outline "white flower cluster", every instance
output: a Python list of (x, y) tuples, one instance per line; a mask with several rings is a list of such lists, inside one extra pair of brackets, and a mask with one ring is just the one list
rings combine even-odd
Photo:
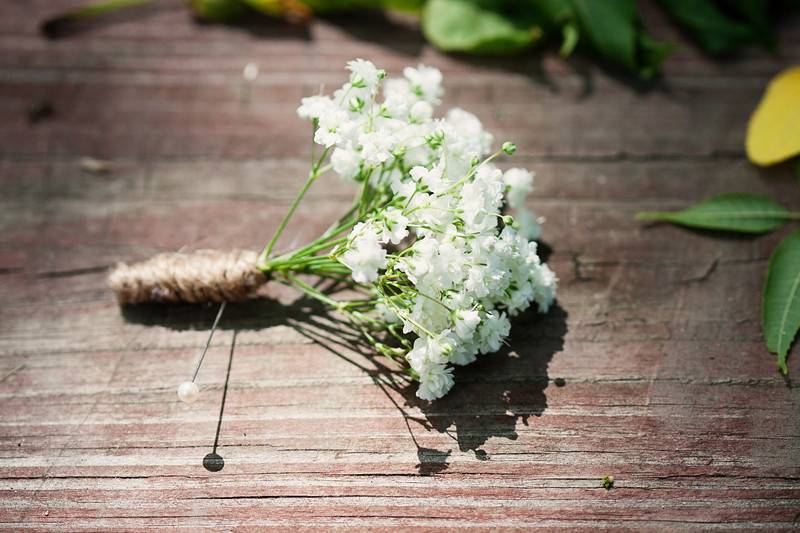
[(476, 360), (476, 355), (498, 351), (511, 328), (509, 319), (535, 303), (540, 312), (546, 312), (555, 298), (557, 277), (537, 255), (538, 222), (525, 208), (525, 197), (533, 189), (533, 174), (517, 167), (503, 172), (491, 162), (502, 153), (513, 153), (514, 146), (508, 143), (491, 155), (492, 135), (484, 130), (479, 118), (461, 109), (451, 109), (444, 118), (434, 118), (434, 109), (443, 95), (441, 72), (422, 65), (404, 70), (403, 78), (393, 79), (367, 61), (357, 59), (348, 63), (350, 81), (332, 95), (304, 98), (297, 114), (315, 123), (314, 140), (328, 152), (331, 167), (341, 178), (361, 184), (357, 218), (345, 242), (331, 254), (351, 270), (353, 281), (368, 287), (385, 326), (402, 330), (400, 349), (414, 376), (421, 382), (416, 395), (428, 401), (442, 397), (453, 385), (453, 365), (464, 365)]

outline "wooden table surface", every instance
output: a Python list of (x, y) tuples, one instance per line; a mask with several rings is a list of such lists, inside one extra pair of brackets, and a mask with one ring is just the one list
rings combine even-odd
[[(746, 240), (633, 221), (638, 210), (677, 208), (721, 192), (742, 191), (769, 194), (797, 208), (800, 191), (787, 165), (767, 172), (749, 165), (742, 150), (746, 122), (768, 79), (786, 65), (800, 63), (800, 20), (782, 27), (778, 58), (753, 49), (736, 61), (710, 62), (648, 5), (644, 14), (657, 36), (681, 42), (681, 49), (666, 63), (663, 80), (646, 89), (579, 58), (566, 63), (552, 53), (500, 60), (454, 57), (435, 52), (408, 21), (372, 16), (321, 21), (305, 31), (276, 22), (246, 27), (195, 25), (179, 2), (143, 9), (50, 42), (38, 34), (37, 23), (74, 2), (18, 0), (0, 5), (0, 519), (0, 527), (45, 529), (176, 528), (220, 530), (251, 527), (438, 528), (697, 528), (792, 529), (800, 520), (800, 387), (800, 349), (790, 356), (790, 381), (780, 376), (760, 334), (760, 292), (770, 252), (786, 231)], [(307, 169), (309, 127), (294, 116), (300, 97), (343, 83), (345, 62), (355, 56), (369, 58), (393, 73), (422, 61), (445, 74), (446, 106), (459, 105), (476, 113), (499, 140), (513, 139), (520, 148), (512, 163), (536, 170), (536, 190), (530, 205), (547, 219), (543, 234), (560, 281), (559, 306), (546, 317), (525, 316), (514, 326), (510, 349), (457, 373), (457, 387), (443, 400), (426, 406), (393, 379), (392, 367), (349, 341), (337, 342), (335, 322), (284, 288), (269, 287), (265, 298), (228, 309), (199, 375), (202, 397), (191, 406), (177, 402), (176, 385), (187, 379), (216, 309), (208, 307), (150, 307), (122, 312), (104, 284), (108, 265), (182, 247), (262, 247)], [(317, 184), (282, 244), (301, 243), (322, 229), (347, 203), (351, 189), (332, 177)], [(110, 161), (109, 173), (88, 173), (79, 162), (87, 156)], [(261, 73), (249, 91), (243, 86), (242, 67), (257, 62)], [(215, 473), (203, 468), (203, 458), (216, 449), (225, 466)], [(600, 487), (604, 475), (615, 476), (613, 490)]]

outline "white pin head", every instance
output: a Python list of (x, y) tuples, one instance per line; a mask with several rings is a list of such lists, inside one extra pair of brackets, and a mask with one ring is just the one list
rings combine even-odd
[(259, 74), (259, 68), (257, 64), (251, 62), (246, 64), (243, 70), (243, 76), (246, 81), (251, 82), (255, 81)]
[(181, 401), (185, 403), (192, 403), (198, 399), (199, 395), (199, 388), (194, 382), (190, 381), (186, 381), (179, 386), (178, 391), (178, 396)]

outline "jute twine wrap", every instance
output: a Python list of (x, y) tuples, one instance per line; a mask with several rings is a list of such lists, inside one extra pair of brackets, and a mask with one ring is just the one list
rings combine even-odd
[(116, 294), (121, 304), (134, 304), (151, 302), (192, 303), (235, 301), (245, 300), (261, 285), (267, 282), (267, 276), (257, 268), (258, 253), (251, 251), (229, 251), (202, 250), (190, 253), (166, 253), (157, 255), (145, 261), (131, 264), (118, 264), (110, 273), (109, 284)]

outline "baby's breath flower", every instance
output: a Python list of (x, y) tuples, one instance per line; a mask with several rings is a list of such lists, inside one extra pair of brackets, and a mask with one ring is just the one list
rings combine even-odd
[(403, 72), (406, 79), (410, 82), (412, 92), (422, 99), (432, 104), (439, 104), (444, 91), (441, 86), (442, 80), (442, 73), (437, 69), (420, 64), (417, 68), (406, 67)]
[(423, 123), (429, 120), (432, 116), (433, 112), (433, 108), (429, 102), (425, 101), (420, 101), (413, 104), (408, 113), (410, 121), (414, 123)]
[(342, 128), (348, 120), (348, 114), (343, 110), (335, 108), (324, 110), (319, 117), (319, 125), (315, 133), (314, 141), (329, 148), (342, 140), (341, 132)]
[(402, 210), (396, 207), (390, 207), (385, 210), (383, 221), (384, 227), (382, 235), (382, 241), (394, 244), (398, 244), (409, 235), (408, 228), (409, 219), (403, 214)]
[(541, 231), (539, 220), (530, 210), (520, 209), (516, 215), (515, 220), (518, 225), (518, 230), (520, 235), (529, 240), (535, 240), (539, 238)]
[(375, 90), (379, 81), (383, 78), (385, 73), (376, 68), (374, 64), (369, 61), (361, 59), (354, 59), (347, 63), (347, 69), (351, 71), (350, 83), (357, 88), (368, 88), (371, 92)]
[[(332, 95), (304, 98), (297, 114), (315, 124), (314, 142), (325, 146), (331, 169), (343, 179), (358, 182), (357, 200), (338, 234), (325, 236), (338, 247), (325, 259), (302, 257), (309, 269), (335, 259), (350, 269), (353, 281), (366, 287), (369, 293), (358, 313), (368, 313), (371, 327), (394, 337), (377, 340), (374, 333), (368, 336), (379, 351), (395, 358), (403, 355), (412, 375), (420, 381), (417, 396), (428, 401), (442, 397), (454, 385), (452, 365), (470, 364), (480, 354), (498, 351), (510, 333), (511, 319), (535, 303), (540, 312), (546, 312), (555, 300), (557, 276), (538, 258), (535, 240), (539, 236), (541, 220), (525, 209), (525, 199), (533, 187), (533, 173), (516, 167), (503, 172), (491, 161), (501, 153), (512, 154), (517, 147), (509, 141), (491, 156), (493, 139), (476, 116), (462, 109), (451, 109), (442, 119), (434, 116), (442, 95), (442, 75), (437, 69), (421, 65), (404, 69), (402, 78), (391, 78), (368, 61), (357, 59), (348, 63), (349, 81)], [(339, 305), (338, 311), (348, 313), (347, 306)]]
[(298, 116), (304, 119), (317, 119), (328, 110), (335, 108), (335, 105), (329, 97), (318, 95), (307, 97), (302, 98), (301, 103), (297, 110)]
[(343, 148), (338, 146), (334, 150), (331, 156), (331, 164), (333, 169), (342, 179), (351, 180), (355, 178), (359, 171), (360, 167), (361, 159), (360, 155), (350, 147)]
[(486, 314), (479, 329), (479, 349), (480, 353), (489, 353), (497, 351), (501, 346), (503, 341), (510, 331), (510, 323), (505, 313), (499, 313), (496, 311), (491, 311)]
[(459, 309), (455, 314), (454, 326), (456, 334), (461, 340), (471, 340), (477, 326), (480, 322), (480, 316), (477, 310), (471, 309)]
[(367, 223), (358, 223), (353, 229), (347, 251), (342, 254), (339, 260), (351, 269), (353, 279), (358, 283), (367, 283), (375, 281), (378, 276), (378, 270), (384, 268), (386, 263), (386, 250), (381, 247), (378, 235), (373, 226)]
[(424, 400), (436, 400), (447, 394), (454, 384), (453, 373), (453, 369), (442, 364), (431, 364), (418, 371), (420, 383), (417, 393), (418, 397)]
[(447, 130), (446, 135), (450, 150), (457, 154), (463, 155), (468, 161), (473, 157), (483, 158), (490, 153), (493, 136), (484, 130), (480, 120), (473, 114), (459, 108), (453, 108), (448, 112), (446, 120)]
[(359, 135), (359, 142), (361, 146), (361, 153), (363, 158), (366, 163), (373, 166), (377, 166), (387, 162), (393, 157), (392, 152), (396, 143), (396, 138), (390, 131), (383, 129), (379, 131), (364, 132)]
[(510, 207), (515, 208), (520, 208), (524, 206), (525, 197), (533, 190), (533, 174), (525, 169), (519, 168), (511, 168), (504, 173), (503, 178), (505, 184), (508, 189), (506, 196)]

